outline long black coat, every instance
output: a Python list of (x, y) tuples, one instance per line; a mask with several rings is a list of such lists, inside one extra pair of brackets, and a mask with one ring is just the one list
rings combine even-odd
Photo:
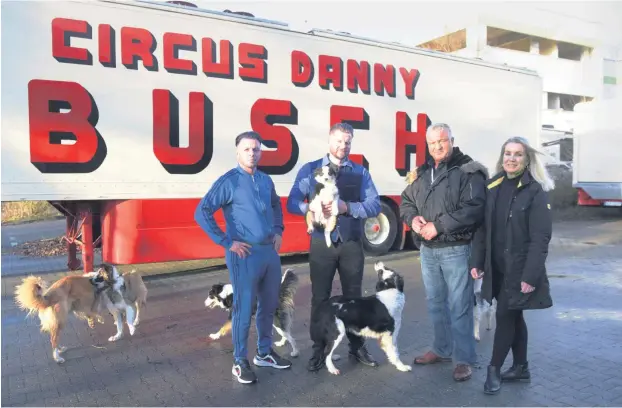
[[(500, 289), (506, 291), (509, 309), (544, 309), (552, 306), (549, 281), (546, 272), (545, 262), (548, 254), (548, 248), (552, 233), (552, 217), (547, 195), (539, 183), (534, 180), (529, 172), (525, 171), (522, 176), (506, 214), (506, 246), (503, 250), (505, 263), (504, 282)], [(483, 270), (482, 297), (491, 303), (493, 295), (493, 285), (492, 256), (490, 250), (492, 246), (492, 224), (497, 198), (498, 188), (506, 174), (502, 172), (486, 181), (486, 202), (484, 223), (476, 233), (473, 242), (470, 266)], [(536, 288), (533, 292), (525, 294), (520, 291), (522, 280)]]

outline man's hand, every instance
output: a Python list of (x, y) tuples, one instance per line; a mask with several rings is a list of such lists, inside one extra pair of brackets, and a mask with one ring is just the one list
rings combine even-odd
[[(332, 201), (322, 204), (322, 207), (323, 213), (325, 217), (329, 217), (332, 215), (332, 211), (333, 203)], [(338, 214), (342, 214), (347, 212), (347, 206), (345, 202), (339, 199), (338, 204)]]
[(229, 250), (233, 252), (243, 259), (244, 258), (248, 255), (250, 254), (250, 250), (251, 245), (241, 242), (237, 241), (233, 241), (233, 243), (230, 248)]
[(472, 268), (471, 270), (471, 274), (472, 278), (477, 280), (482, 278), (484, 274), (484, 271), (477, 268)]
[(427, 223), (423, 217), (421, 216), (415, 216), (413, 220), (411, 226), (411, 227), (415, 233), (420, 234), (421, 230)]
[(527, 294), (525, 293), (530, 293), (534, 291), (535, 289), (535, 287), (534, 287), (523, 281), (522, 283), (521, 281), (521, 292)]
[(273, 238), (274, 248), (277, 252), (279, 251), (282, 243), (282, 239), (281, 235), (276, 234)]
[(420, 233), (425, 240), (431, 240), (435, 238), (438, 234), (437, 230), (432, 222), (428, 223), (422, 228)]

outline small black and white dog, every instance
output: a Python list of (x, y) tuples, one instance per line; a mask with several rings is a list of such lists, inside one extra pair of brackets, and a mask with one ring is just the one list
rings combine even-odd
[[(295, 358), (300, 354), (291, 331), (293, 325), (295, 308), (294, 299), (298, 284), (298, 278), (291, 268), (285, 270), (282, 276), (280, 289), (278, 306), (274, 316), (273, 326), (281, 337), (281, 339), (273, 344), (278, 347), (283, 347), (288, 341), (292, 348), (290, 355)], [(217, 340), (231, 331), (231, 326), (233, 303), (233, 288), (231, 284), (225, 284), (219, 283), (212, 286), (205, 301), (205, 306), (211, 309), (218, 307), (228, 311), (228, 319), (218, 332), (209, 335), (210, 339)], [(253, 306), (253, 316), (255, 316), (257, 306), (256, 302)]]
[[(309, 204), (309, 210), (306, 215), (307, 231), (310, 235), (316, 228), (323, 229), (327, 246), (330, 247), (332, 243), (330, 236), (335, 227), (337, 222), (339, 195), (338, 189), (336, 183), (337, 170), (331, 165), (316, 168), (314, 171), (314, 177), (317, 183), (315, 186), (314, 194)], [(332, 205), (330, 217), (326, 217), (323, 212), (322, 205), (332, 201)]]
[(486, 330), (490, 331), (492, 326), (493, 319), (495, 319), (495, 315), (497, 302), (493, 297), (492, 304), (490, 304), (485, 300), (482, 297), (481, 291), (483, 279), (475, 279), (474, 284), (474, 336), (476, 341), (480, 342), (480, 327), (482, 318), (486, 318)]
[(311, 332), (313, 340), (325, 344), (329, 352), (325, 360), (327, 368), (331, 374), (337, 375), (341, 373), (333, 364), (333, 353), (348, 331), (361, 337), (378, 339), (381, 348), (385, 353), (390, 363), (394, 365), (399, 371), (407, 372), (412, 370), (411, 366), (405, 364), (400, 360), (397, 342), (405, 300), (405, 296), (403, 292), (404, 282), (402, 277), (395, 271), (384, 266), (383, 262), (378, 262), (374, 265), (378, 275), (375, 295), (358, 298), (345, 298), (341, 296), (334, 296), (319, 306), (316, 316), (311, 323)]

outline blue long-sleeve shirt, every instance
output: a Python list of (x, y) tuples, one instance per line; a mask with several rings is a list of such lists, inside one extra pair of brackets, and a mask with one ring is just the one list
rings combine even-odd
[[(365, 167), (347, 160), (340, 164), (341, 167), (349, 167), (349, 171), (353, 174), (360, 175), (361, 179), (360, 192), (360, 201), (349, 201), (345, 200), (348, 208), (346, 214), (342, 214), (347, 217), (340, 216), (338, 222), (338, 227), (334, 234), (339, 234), (341, 230), (350, 230), (353, 223), (360, 224), (363, 219), (377, 216), (381, 210), (380, 198), (369, 173)], [(300, 169), (290, 192), (287, 202), (287, 211), (292, 214), (300, 215), (304, 216), (308, 210), (308, 202), (311, 198), (311, 194), (315, 186), (316, 182), (313, 176), (313, 170), (319, 166), (324, 166), (330, 163), (327, 155), (321, 159), (306, 164)], [(321, 235), (321, 231), (315, 231), (314, 235)], [(349, 232), (342, 231), (344, 234)]]
[[(238, 166), (220, 177), (213, 185), (200, 202), (195, 211), (195, 220), (215, 243), (229, 249), (234, 241), (239, 241), (251, 244), (271, 244), (274, 235), (282, 235), (284, 230), (282, 209), (280, 199), (276, 193), (274, 184), (270, 176), (258, 170), (252, 175)], [(226, 231), (222, 231), (215, 221), (214, 213), (222, 208), (226, 223)]]

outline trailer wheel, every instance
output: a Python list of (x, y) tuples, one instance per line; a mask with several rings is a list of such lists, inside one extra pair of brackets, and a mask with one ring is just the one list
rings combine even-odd
[(363, 246), (366, 253), (375, 256), (386, 254), (392, 246), (396, 238), (397, 232), (397, 217), (390, 205), (381, 200), (381, 213), (376, 217), (366, 219), (364, 223), (364, 231)]

